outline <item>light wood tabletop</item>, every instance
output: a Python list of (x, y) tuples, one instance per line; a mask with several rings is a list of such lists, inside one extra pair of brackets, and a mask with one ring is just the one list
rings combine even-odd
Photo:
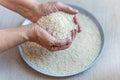
[[(71, 77), (61, 78), (55, 78), (46, 76), (39, 73), (30, 68), (22, 59), (17, 48), (17, 47), (10, 49), (2, 53), (0, 53), (0, 80), (120, 80), (120, 8), (120, 0), (58, 0), (67, 3), (71, 3), (79, 6), (87, 10), (93, 14), (98, 20), (101, 24), (105, 34), (105, 44), (104, 49), (103, 49), (101, 58), (98, 61), (92, 68), (85, 72), (81, 74), (76, 75)], [(7, 28), (18, 27), (24, 20), (24, 18), (17, 14), (1, 6), (0, 7), (0, 29)], [(54, 1), (52, 0), (40, 0), (41, 2), (48, 1)]]

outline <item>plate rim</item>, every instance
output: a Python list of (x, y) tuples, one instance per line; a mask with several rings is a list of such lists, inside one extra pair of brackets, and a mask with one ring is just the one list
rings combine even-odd
[[(95, 64), (100, 58), (101, 57), (104, 46), (105, 37), (104, 36), (104, 31), (101, 25), (98, 20), (97, 20), (95, 16), (94, 16), (89, 12), (85, 9), (81, 7), (75, 5), (69, 4), (67, 4), (74, 8), (78, 9), (79, 12), (85, 15), (91, 19), (94, 23), (94, 25), (95, 23), (97, 28), (98, 28), (101, 38), (101, 46), (97, 56), (95, 58), (88, 66), (77, 72), (72, 74), (73, 73), (69, 74), (57, 75), (48, 73), (44, 71), (42, 71), (30, 63), (29, 59), (28, 61), (27, 58), (25, 56), (21, 45), (18, 46), (18, 49), (22, 58), (26, 63), (26, 64), (34, 70), (40, 73), (48, 76), (57, 77), (67, 77), (76, 75), (84, 72), (91, 68), (94, 64), (95, 66)], [(31, 21), (25, 20), (22, 25), (25, 25), (29, 22)]]

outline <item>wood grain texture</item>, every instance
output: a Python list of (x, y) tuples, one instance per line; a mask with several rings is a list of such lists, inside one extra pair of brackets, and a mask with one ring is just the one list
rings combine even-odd
[[(119, 11), (120, 5), (120, 1), (118, 0), (58, 0), (66, 3), (68, 3), (66, 2), (72, 3), (81, 7), (89, 11), (90, 12), (98, 19), (102, 26), (104, 30), (105, 34), (105, 46), (102, 52), (103, 54), (100, 59), (92, 68), (85, 72), (81, 74), (79, 74), (75, 76), (64, 78), (56, 78), (45, 76), (35, 71), (28, 67), (22, 59), (21, 58), (18, 49), (16, 48), (11, 49), (0, 54), (0, 80), (10, 80), (8, 79), (15, 80), (55, 80), (120, 80), (120, 9)], [(12, 27), (16, 27), (21, 24), (21, 23), (24, 19), (19, 15), (4, 8), (0, 6), (0, 28), (6, 28), (11, 26)], [(41, 2), (48, 1), (58, 1), (56, 0), (40, 0)]]

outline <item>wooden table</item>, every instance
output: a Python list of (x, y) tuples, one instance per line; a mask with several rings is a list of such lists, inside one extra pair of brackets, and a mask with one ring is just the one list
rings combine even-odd
[[(4, 52), (0, 54), (0, 80), (120, 80), (120, 8), (120, 1), (118, 0), (60, 0), (60, 1), (72, 3), (81, 7), (84, 8), (90, 12), (98, 19), (102, 26), (104, 30), (105, 34), (105, 46), (102, 52), (103, 54), (101, 57), (101, 58), (92, 68), (85, 72), (81, 74), (78, 74), (78, 75), (66, 78), (56, 78), (45, 76), (35, 71), (27, 66), (20, 56), (19, 52), (17, 48), (17, 47), (11, 49)], [(23, 22), (24, 18), (17, 14), (0, 6), (0, 28), (16, 27), (20, 25)], [(41, 2), (46, 1), (50, 1), (48, 0), (41, 0)]]

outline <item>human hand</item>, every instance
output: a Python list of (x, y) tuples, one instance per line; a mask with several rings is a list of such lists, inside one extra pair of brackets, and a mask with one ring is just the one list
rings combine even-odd
[(80, 25), (77, 18), (76, 14), (78, 13), (78, 10), (74, 9), (71, 7), (62, 3), (58, 2), (46, 2), (48, 3), (43, 3), (39, 4), (37, 12), (38, 10), (39, 12), (38, 13), (40, 17), (48, 15), (51, 13), (59, 11), (62, 11), (70, 14), (75, 15), (73, 19), (76, 25), (77, 25), (77, 29), (73, 30), (72, 29), (72, 33), (75, 33), (75, 35), (81, 31), (80, 29)]
[[(33, 22), (39, 21), (38, 20), (39, 18), (43, 16), (47, 15), (54, 12), (61, 11), (71, 14), (75, 15), (76, 14), (79, 12), (75, 9), (71, 8), (71, 7), (59, 2), (54, 2), (40, 3), (36, 0), (1, 0), (0, 3), (1, 4), (6, 7), (18, 13), (24, 17), (32, 21)], [(80, 27), (76, 17), (74, 19), (75, 22), (78, 26), (78, 32), (80, 32)]]
[(35, 42), (46, 48), (50, 51), (54, 51), (63, 50), (69, 47), (70, 47), (71, 44), (73, 39), (74, 39), (75, 35), (74, 36), (75, 32), (73, 30), (72, 37), (70, 38), (62, 39), (58, 39), (54, 37), (45, 30), (42, 28), (41, 28), (39, 24), (35, 23), (32, 24), (28, 25), (27, 24), (28, 29), (27, 34), (28, 38), (26, 38), (30, 41)]
[[(36, 22), (40, 17), (47, 15), (54, 12), (61, 11), (68, 12), (66, 13), (72, 14), (74, 15), (78, 13), (78, 11), (66, 5), (59, 2), (52, 2), (44, 3), (40, 3), (35, 0), (16, 0), (18, 1), (14, 0), (2, 0), (1, 2), (0, 0), (0, 4), (1, 4), (6, 7), (20, 14), (26, 18), (32, 21), (32, 22)], [(76, 17), (75, 15), (74, 20), (75, 24), (78, 25), (78, 28), (71, 31), (72, 35), (71, 33), (72, 38), (71, 39), (67, 39), (61, 40), (57, 39), (52, 36), (46, 31), (43, 29), (39, 27), (40, 28), (36, 27), (34, 27), (32, 28), (31, 26), (32, 31), (30, 33), (32, 34), (30, 35), (29, 33), (29, 40), (32, 41), (36, 42), (46, 48), (51, 51), (62, 50), (68, 48), (72, 42), (75, 37), (78, 31), (79, 33), (80, 31), (80, 27)], [(35, 24), (37, 23), (32, 23)], [(31, 33), (32, 32), (34, 33)]]

